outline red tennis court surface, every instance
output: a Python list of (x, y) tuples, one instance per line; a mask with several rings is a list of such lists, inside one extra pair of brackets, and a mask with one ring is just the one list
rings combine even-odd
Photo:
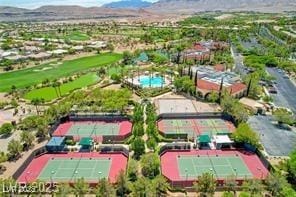
[(171, 136), (178, 137), (175, 135), (182, 134), (187, 134), (189, 138), (193, 138), (202, 134), (207, 134), (211, 136), (213, 135), (220, 134), (227, 134), (231, 133), (235, 130), (235, 126), (230, 122), (222, 119), (220, 118), (199, 119), (195, 118), (196, 119), (163, 119), (158, 122), (158, 128), (160, 132), (168, 137)]
[(129, 121), (68, 121), (70, 122), (63, 123), (59, 125), (57, 129), (53, 132), (53, 136), (72, 136), (75, 140), (79, 140), (83, 137), (92, 137), (95, 141), (99, 141), (99, 142), (103, 141), (103, 137), (106, 136), (113, 137), (114, 140), (118, 140), (119, 141), (123, 140), (129, 136), (130, 134), (131, 136), (132, 128), (132, 123)]
[[(246, 179), (265, 179), (269, 173), (267, 169), (263, 164), (257, 155), (249, 152), (243, 151), (233, 151), (229, 150), (225, 151), (219, 150), (192, 150), (190, 151), (169, 151), (165, 153), (161, 156), (161, 170), (163, 175), (170, 181), (173, 186), (190, 187), (196, 181), (198, 176), (197, 174), (201, 174), (205, 172), (209, 172), (213, 173), (219, 184), (223, 184), (225, 179), (229, 177), (236, 177), (236, 180), (239, 185)], [(236, 173), (228, 168), (233, 168), (233, 165)], [(211, 162), (204, 162), (205, 159), (209, 160)], [(192, 168), (193, 170), (196, 173), (192, 173)], [(242, 177), (243, 174), (248, 176)], [(218, 176), (222, 174), (224, 176)], [(223, 161), (228, 163), (223, 163)]]
[[(102, 153), (95, 152), (91, 153), (76, 153), (54, 154), (45, 154), (38, 157), (34, 158), (31, 162), (18, 178), (18, 182), (33, 182), (39, 179), (48, 182), (67, 182), (72, 183), (79, 178), (83, 177), (85, 181), (91, 184), (96, 184), (100, 178), (107, 178), (111, 183), (115, 183), (116, 178), (121, 170), (126, 170), (128, 159), (126, 156), (120, 153)], [(102, 161), (108, 161), (108, 165), (101, 166)], [(95, 166), (87, 166), (91, 161)], [(58, 163), (58, 165), (51, 163), (58, 161), (63, 161)], [(90, 172), (91, 177), (87, 176)], [(52, 171), (55, 174), (51, 174)], [(88, 161), (88, 163), (84, 162)]]

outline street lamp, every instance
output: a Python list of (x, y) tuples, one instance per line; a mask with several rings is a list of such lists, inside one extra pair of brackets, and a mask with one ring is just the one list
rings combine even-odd
[(51, 183), (51, 188), (53, 188), (53, 176), (55, 173), (55, 171), (51, 171), (50, 179)]
[(234, 168), (235, 173), (235, 177), (237, 180), (237, 174), (238, 176), (237, 171), (237, 170), (238, 169)]
[(53, 183), (53, 179), (52, 178), (54, 177), (52, 177), (55, 173), (55, 171), (51, 171), (51, 173), (50, 177), (51, 183)]
[(213, 172), (213, 168), (211, 168), (209, 169), (212, 177), (212, 179), (214, 175)]
[(99, 178), (99, 182), (101, 180), (101, 176), (102, 172), (100, 171), (98, 172)]
[(185, 169), (186, 175), (186, 183), (187, 185), (188, 177), (188, 172), (187, 168)]

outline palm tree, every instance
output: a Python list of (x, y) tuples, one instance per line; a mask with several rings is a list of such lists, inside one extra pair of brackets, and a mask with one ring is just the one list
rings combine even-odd
[(57, 88), (57, 82), (55, 81), (52, 85), (52, 86), (54, 89), (57, 96), (57, 98), (59, 98), (59, 94)]
[(209, 197), (214, 195), (216, 187), (216, 181), (213, 176), (213, 174), (207, 172), (198, 177), (198, 181), (194, 183), (193, 187), (197, 193), (198, 192), (199, 192), (201, 197)]
[(114, 197), (116, 196), (116, 192), (112, 185), (104, 178), (100, 180), (98, 186), (96, 190), (96, 196), (99, 197)]
[(85, 182), (84, 178), (80, 178), (76, 180), (73, 186), (75, 196), (84, 196), (89, 190), (89, 185)]
[(176, 48), (177, 52), (177, 56), (176, 63), (179, 64), (180, 64), (181, 54), (181, 53), (184, 49), (185, 47), (182, 45), (178, 45)]
[(61, 84), (60, 82), (57, 82), (57, 88), (59, 92), (60, 97), (62, 97), (61, 88), (60, 90)]
[(35, 98), (31, 100), (31, 104), (35, 106), (37, 114), (38, 116), (40, 113), (38, 106), (39, 105), (40, 105), (42, 101), (40, 100), (42, 99), (36, 98)]

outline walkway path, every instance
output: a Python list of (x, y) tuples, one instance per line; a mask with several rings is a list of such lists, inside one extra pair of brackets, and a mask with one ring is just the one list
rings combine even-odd
[(144, 136), (143, 134), (142, 138), (145, 142), (145, 150), (146, 154), (148, 152), (150, 152), (150, 150), (147, 146), (146, 142), (148, 141), (148, 136), (146, 132), (147, 128), (146, 119), (147, 121), (146, 109), (147, 105), (145, 104), (144, 103), (143, 114), (144, 124), (143, 122), (144, 126), (143, 124), (144, 132)]

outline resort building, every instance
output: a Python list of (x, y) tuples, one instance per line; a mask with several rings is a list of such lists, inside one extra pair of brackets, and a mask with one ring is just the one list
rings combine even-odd
[(246, 94), (247, 90), (247, 85), (244, 84), (238, 75), (233, 72), (227, 71), (221, 71), (214, 69), (217, 67), (207, 66), (196, 66), (185, 69), (185, 74), (190, 75), (193, 80), (195, 81), (195, 86), (196, 84), (197, 91), (201, 97), (205, 98), (212, 92), (219, 92), (222, 84), (223, 89), (224, 90), (228, 91), (232, 96), (236, 98), (240, 98), (244, 96)]
[(212, 40), (208, 41), (203, 41), (195, 43), (191, 48), (184, 51), (183, 53), (183, 57), (184, 61), (190, 60), (199, 61), (210, 60), (211, 56), (211, 52), (214, 51), (228, 47), (228, 44), (224, 42), (216, 42)]

